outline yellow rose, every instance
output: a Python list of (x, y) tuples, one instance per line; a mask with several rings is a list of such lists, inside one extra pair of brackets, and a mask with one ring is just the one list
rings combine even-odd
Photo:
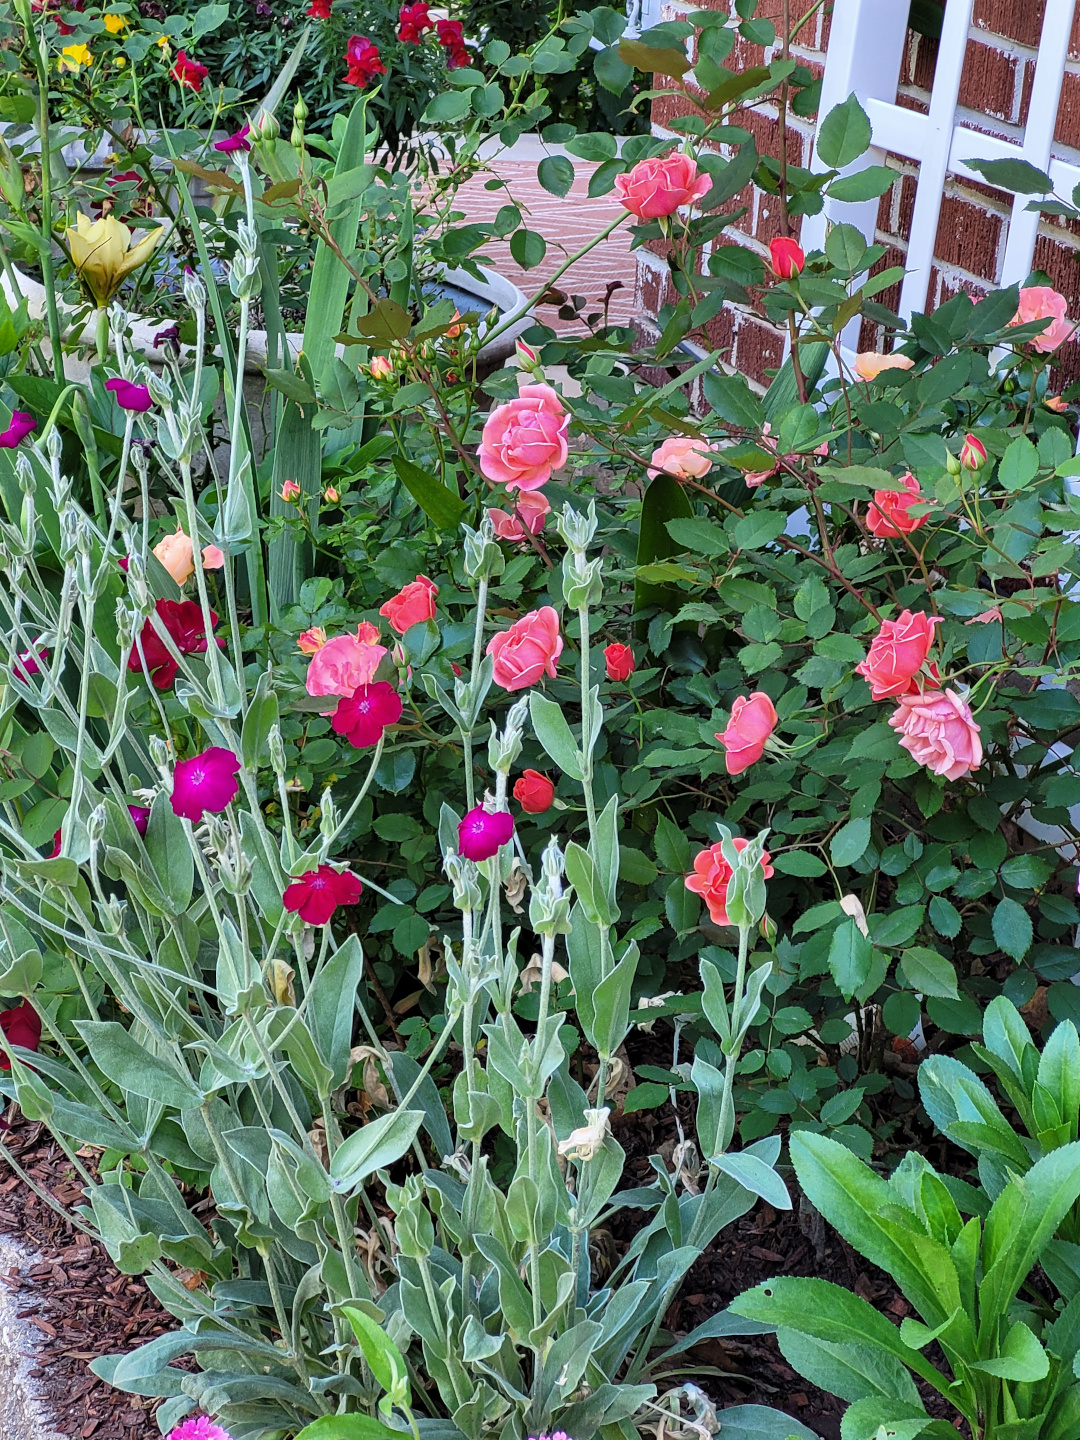
[(90, 291), (99, 307), (107, 305), (127, 277), (148, 260), (165, 232), (164, 227), (159, 227), (133, 245), (131, 230), (111, 215), (94, 221), (80, 212), (75, 226), (66, 231), (72, 261), (80, 278)]

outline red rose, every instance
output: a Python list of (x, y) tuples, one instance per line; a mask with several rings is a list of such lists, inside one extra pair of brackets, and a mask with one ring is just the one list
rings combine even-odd
[[(0, 1026), (10, 1045), (34, 1051), (38, 1051), (42, 1030), (42, 1023), (40, 1017), (29, 1001), (24, 1000), (19, 1006), (0, 1012)], [(6, 1053), (0, 1053), (0, 1070), (11, 1070), (10, 1059)]]
[[(193, 601), (174, 601), (158, 600), (155, 606), (157, 617), (182, 655), (205, 653), (209, 645), (200, 605)], [(154, 687), (162, 690), (170, 688), (174, 683), (179, 667), (155, 628), (150, 618), (144, 622), (140, 637), (142, 656), (134, 645), (127, 661), (129, 670), (140, 672), (143, 668), (143, 658)], [(216, 625), (218, 618), (215, 612), (210, 611), (211, 625)], [(220, 648), (226, 646), (223, 638), (213, 637)]]
[(615, 682), (626, 681), (635, 671), (635, 661), (631, 646), (619, 643), (612, 643), (605, 648), (604, 655), (607, 678)]
[(554, 799), (554, 785), (547, 777), (532, 769), (526, 769), (513, 788), (513, 796), (519, 802), (526, 813), (533, 814), (543, 813), (550, 809)]
[(805, 266), (805, 254), (796, 241), (787, 237), (775, 237), (770, 244), (771, 267), (775, 275), (782, 279), (791, 279), (802, 273)]

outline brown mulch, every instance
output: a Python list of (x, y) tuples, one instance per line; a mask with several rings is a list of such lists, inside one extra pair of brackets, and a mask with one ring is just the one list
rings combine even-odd
[[(18, 1315), (41, 1335), (31, 1373), (49, 1422), (58, 1433), (81, 1440), (161, 1440), (153, 1415), (158, 1401), (117, 1391), (89, 1372), (87, 1362), (101, 1355), (125, 1352), (176, 1326), (176, 1321), (163, 1310), (140, 1279), (119, 1274), (103, 1248), (72, 1225), (13, 1174), (0, 1155), (0, 1229), (42, 1258), (22, 1273), (0, 1274), (0, 1282), (19, 1297)], [(28, 1121), (9, 1106), (10, 1127), (0, 1134), (0, 1142), (43, 1189), (68, 1207), (81, 1202), (82, 1190), (69, 1161), (41, 1123)]]

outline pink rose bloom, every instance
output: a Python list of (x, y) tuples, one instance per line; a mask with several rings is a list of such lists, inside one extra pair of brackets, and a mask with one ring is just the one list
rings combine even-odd
[(570, 417), (564, 412), (559, 395), (547, 384), (523, 385), (518, 397), (495, 409), (486, 421), (477, 454), (481, 471), (488, 479), (525, 491), (536, 490), (551, 478), (552, 473), (565, 465), (568, 456), (567, 431)]
[(435, 597), (438, 593), (438, 587), (427, 577), (421, 574), (381, 607), (379, 613), (388, 619), (391, 628), (399, 634), (403, 634), (413, 625), (435, 619)]
[[(711, 920), (718, 926), (726, 926), (730, 923), (726, 910), (727, 894), (733, 871), (723, 854), (722, 842), (718, 842), (707, 849), (701, 851), (694, 857), (692, 873), (684, 878), (686, 889), (701, 896), (707, 906)], [(770, 853), (764, 850), (761, 861), (764, 878), (771, 878), (775, 872), (770, 863)], [(750, 842), (744, 837), (734, 837), (733, 844), (737, 852), (743, 851)]]
[(663, 442), (652, 454), (651, 461), (653, 467), (648, 470), (649, 479), (654, 479), (661, 470), (680, 478), (703, 478), (713, 466), (712, 454), (718, 447), (701, 438), (694, 437), (672, 436)]
[(899, 697), (897, 708), (888, 723), (901, 734), (900, 744), (920, 764), (950, 780), (957, 780), (977, 769), (981, 763), (983, 755), (978, 726), (967, 703), (954, 690), (936, 691)]
[[(915, 678), (923, 668), (933, 642), (935, 625), (941, 623), (941, 619), (905, 609), (895, 620), (885, 620), (871, 644), (866, 659), (856, 667), (856, 673), (866, 678), (870, 686), (872, 698), (876, 701), (918, 691), (919, 687)], [(937, 688), (938, 675), (935, 668), (933, 672), (933, 688)]]
[(240, 769), (240, 761), (232, 751), (219, 747), (211, 747), (200, 754), (175, 764), (171, 802), (174, 813), (195, 823), (202, 821), (204, 812), (219, 813), (227, 808), (238, 792), (239, 787), (236, 776)]
[(375, 628), (366, 623), (358, 628), (357, 635), (343, 635), (327, 641), (314, 652), (306, 675), (306, 689), (310, 695), (333, 695), (348, 698), (359, 688), (371, 683), (382, 659), (388, 653), (386, 647), (371, 642), (359, 633)]
[(748, 697), (740, 696), (734, 701), (729, 720), (724, 732), (716, 734), (716, 738), (724, 748), (727, 773), (732, 776), (740, 774), (761, 759), (765, 748), (765, 743), (771, 735), (778, 721), (778, 714), (770, 697), (765, 692), (755, 692)]
[[(775, 464), (771, 469), (754, 472), (744, 472), (744, 480), (748, 487), (755, 488), (778, 472), (779, 464)], [(771, 437), (771, 425), (767, 420), (764, 424), (760, 442), (762, 449), (775, 453), (777, 448), (777, 441)]]
[(506, 631), (497, 633), (489, 642), (486, 653), (492, 656), (494, 664), (493, 678), (498, 685), (511, 692), (536, 684), (545, 675), (556, 678), (556, 662), (563, 648), (557, 612), (551, 606), (545, 606), (522, 617)]
[(1033, 350), (1042, 353), (1051, 353), (1071, 337), (1076, 327), (1068, 319), (1066, 298), (1050, 286), (1032, 286), (1020, 288), (1019, 308), (1009, 325), (1016, 325), (1048, 318), (1053, 322), (1039, 335), (1028, 342)]
[(897, 538), (915, 531), (927, 522), (929, 515), (913, 516), (909, 513), (912, 506), (925, 503), (927, 498), (922, 495), (918, 480), (910, 471), (899, 478), (899, 484), (904, 487), (902, 491), (879, 490), (874, 492), (872, 503), (868, 507), (866, 521), (867, 529), (878, 538)]
[(694, 159), (679, 150), (666, 156), (642, 160), (629, 171), (616, 177), (615, 190), (624, 207), (634, 216), (646, 220), (668, 217), (705, 196), (712, 186), (712, 179), (706, 174), (701, 174)]
[(489, 509), (486, 513), (492, 524), (497, 538), (514, 543), (525, 543), (527, 533), (538, 536), (543, 530), (551, 508), (550, 503), (541, 491), (522, 490), (518, 494), (513, 514), (497, 509)]
[(203, 547), (202, 554), (203, 568), (208, 570), (221, 569), (225, 563), (225, 554), (216, 544)]

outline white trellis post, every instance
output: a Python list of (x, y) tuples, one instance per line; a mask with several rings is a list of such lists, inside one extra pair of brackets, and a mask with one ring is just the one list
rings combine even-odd
[[(971, 18), (972, 0), (946, 0), (928, 115), (896, 104), (897, 83), (907, 34), (907, 7), (892, 0), (836, 0), (823, 82), (820, 118), (854, 92), (872, 122), (873, 150), (851, 167), (854, 171), (893, 153), (919, 164), (900, 311), (904, 319), (925, 308), (946, 175), (981, 179), (963, 163), (973, 159), (1022, 159), (1048, 171), (1059, 194), (1068, 195), (1080, 181), (1080, 166), (1049, 158), (1076, 0), (1046, 0), (1034, 84), (1021, 143), (981, 133), (957, 120), (957, 102)], [(1000, 283), (1007, 286), (1023, 279), (1030, 271), (1040, 216), (1027, 210), (1028, 196), (1019, 196), (1013, 203)], [(871, 243), (876, 233), (878, 201), (846, 205), (827, 201), (824, 212), (803, 222), (804, 249), (823, 246), (829, 223), (844, 222), (855, 225)], [(844, 334), (845, 348), (854, 349), (858, 334), (857, 319)], [(813, 167), (824, 169), (814, 149)]]

